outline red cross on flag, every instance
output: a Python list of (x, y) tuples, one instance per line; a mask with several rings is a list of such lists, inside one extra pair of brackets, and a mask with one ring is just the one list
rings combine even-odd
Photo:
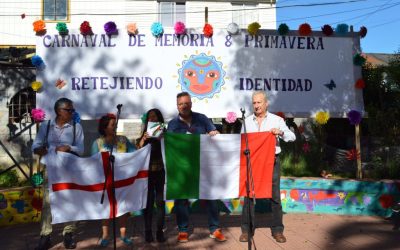
[[(57, 154), (51, 152), (42, 159), (42, 163), (47, 166), (51, 211), (53, 224), (71, 221), (86, 220), (92, 220), (112, 218), (113, 211), (112, 186), (112, 179), (111, 175), (107, 176), (105, 197), (102, 205), (100, 202), (105, 180), (105, 174), (109, 166), (109, 152), (98, 153), (88, 158), (81, 158), (69, 153), (58, 152)], [(115, 188), (115, 208), (117, 217), (129, 212), (141, 210), (146, 207), (148, 182), (148, 168), (151, 150), (151, 146), (149, 145), (132, 153), (115, 153), (115, 168), (114, 172)]]

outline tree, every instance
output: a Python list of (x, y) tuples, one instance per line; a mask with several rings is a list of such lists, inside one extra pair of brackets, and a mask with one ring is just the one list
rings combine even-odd
[(370, 64), (365, 65), (362, 70), (363, 77), (366, 84), (364, 91), (364, 98), (365, 108), (368, 114), (368, 118), (367, 121), (369, 134), (374, 137), (381, 137), (385, 146), (398, 146), (398, 138), (400, 138), (400, 55), (400, 51), (399, 51), (391, 57), (387, 66), (379, 66), (375, 67)]

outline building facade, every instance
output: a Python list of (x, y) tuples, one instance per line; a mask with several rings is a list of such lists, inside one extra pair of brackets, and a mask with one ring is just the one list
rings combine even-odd
[[(206, 22), (210, 23), (216, 29), (225, 29), (232, 21), (244, 29), (252, 22), (259, 22), (262, 29), (276, 29), (276, 17), (275, 0), (248, 1), (162, 1), (146, 0), (142, 1), (122, 0), (109, 1), (103, 0), (31, 0), (27, 1), (0, 1), (0, 141), (0, 171), (19, 164), (28, 176), (32, 174), (36, 159), (31, 154), (30, 147), (36, 133), (37, 125), (32, 123), (29, 113), (31, 109), (35, 107), (35, 93), (29, 86), (36, 78), (36, 72), (29, 59), (35, 54), (36, 37), (32, 23), (37, 20), (44, 20), (48, 31), (54, 31), (58, 22), (65, 22), (70, 30), (78, 30), (80, 25), (84, 21), (89, 21), (94, 30), (103, 30), (104, 22), (113, 21), (123, 30), (128, 23), (136, 23), (139, 30), (149, 30), (153, 22), (161, 22), (165, 28), (171, 28), (178, 21), (184, 22), (186, 27), (198, 29), (203, 27)], [(140, 120), (123, 120), (117, 130), (133, 140), (140, 134)], [(82, 121), (85, 133), (85, 140), (86, 154), (89, 153), (91, 143), (97, 135), (97, 121)]]

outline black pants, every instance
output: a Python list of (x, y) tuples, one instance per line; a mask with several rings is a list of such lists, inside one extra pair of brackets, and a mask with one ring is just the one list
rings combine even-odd
[[(272, 199), (270, 199), (271, 205), (272, 215), (271, 230), (272, 234), (277, 233), (283, 233), (284, 227), (282, 219), (283, 215), (281, 203), (280, 192), (280, 166), (279, 157), (280, 156), (276, 155), (274, 165), (273, 175), (272, 192)], [(242, 223), (241, 227), (242, 233), (246, 233), (249, 227), (248, 218), (248, 207), (250, 203), (251, 219), (253, 223), (252, 228), (253, 234), (255, 228), (254, 224), (255, 220), (253, 200), (245, 197), (244, 202), (242, 209)]]
[(149, 171), (148, 184), (148, 188), (147, 205), (144, 211), (145, 231), (152, 231), (152, 222), (154, 202), (156, 203), (157, 215), (157, 231), (161, 231), (163, 229), (165, 222), (165, 203), (163, 195), (164, 191), (165, 173), (164, 169), (158, 171)]

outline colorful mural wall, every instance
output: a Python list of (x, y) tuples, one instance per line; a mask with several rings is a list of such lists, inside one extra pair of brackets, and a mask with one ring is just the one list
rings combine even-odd
[(7, 190), (0, 190), (0, 226), (17, 224), (21, 223), (36, 222), (40, 220), (40, 216), (42, 207), (42, 192), (39, 188), (26, 187), (22, 188)]
[[(289, 213), (311, 213), (330, 214), (390, 216), (392, 211), (390, 207), (400, 201), (400, 181), (384, 181), (374, 182), (366, 181), (344, 180), (309, 178), (281, 178), (281, 199), (284, 212)], [(38, 189), (28, 187), (24, 188), (9, 190), (0, 190), (0, 226), (39, 221), (42, 205), (42, 192)], [(220, 205), (221, 211), (230, 214), (240, 214), (242, 209), (243, 199), (231, 199), (227, 200), (221, 200)], [(205, 211), (205, 205), (204, 201), (198, 200), (190, 200), (191, 212), (200, 212)], [(258, 201), (255, 208), (257, 212), (262, 212), (269, 211), (269, 205), (268, 201)], [(173, 212), (173, 201), (166, 201), (166, 207), (167, 213)], [(138, 211), (135, 215), (140, 215)]]
[(390, 207), (400, 201), (400, 181), (382, 181), (376, 182), (348, 180), (320, 179), (306, 179), (286, 178), (281, 180), (281, 198), (284, 211), (288, 213), (295, 212), (321, 213), (355, 215), (369, 215), (388, 216), (392, 213)]

